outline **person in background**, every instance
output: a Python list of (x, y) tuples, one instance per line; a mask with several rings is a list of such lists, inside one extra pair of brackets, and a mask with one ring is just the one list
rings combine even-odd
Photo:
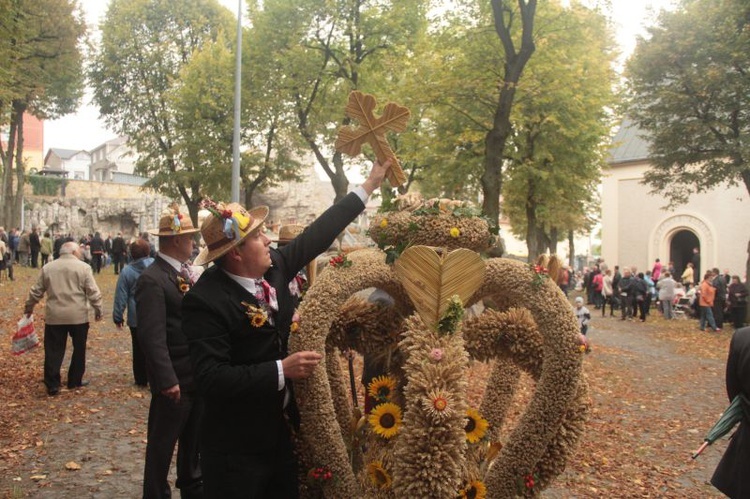
[(48, 231), (43, 234), (43, 236), (40, 241), (40, 245), (41, 263), (42, 266), (48, 262), (53, 251), (53, 242)]
[(96, 232), (89, 242), (89, 249), (91, 254), (91, 258), (92, 266), (94, 273), (99, 274), (101, 271), (105, 250), (104, 240), (101, 237), (100, 233)]
[(686, 291), (694, 287), (694, 270), (692, 262), (688, 262), (686, 267), (681, 276), (681, 281)]
[(691, 261), (693, 269), (693, 277), (694, 281), (690, 284), (693, 286), (698, 286), (701, 274), (701, 257), (699, 248), (695, 247), (693, 250), (693, 254), (691, 258)]
[(726, 306), (727, 296), (727, 285), (724, 278), (717, 267), (712, 270), (714, 276), (712, 284), (716, 291), (713, 308), (714, 320), (719, 328), (723, 327), (724, 321), (724, 311)]
[[(731, 498), (750, 498), (750, 476), (747, 471), (750, 467), (750, 421), (743, 417), (737, 429), (730, 440), (724, 453), (711, 478), (711, 484), (724, 494)], [(750, 399), (750, 327), (738, 329), (733, 335), (730, 344), (725, 376), (727, 396), (730, 402), (737, 396), (741, 394)]]
[[(148, 381), (152, 395), (148, 418), (146, 453), (144, 469), (143, 498), (170, 498), (171, 490), (168, 477), (175, 446), (178, 445), (177, 455), (176, 484), (182, 499), (196, 499), (204, 497), (199, 448), (199, 429), (203, 411), (203, 399), (197, 395), (186, 337), (182, 330), (182, 300), (194, 282), (188, 263), (192, 250), (193, 235), (197, 232), (189, 216), (184, 216), (174, 207), (160, 217), (159, 227), (150, 233), (159, 237), (160, 250), (153, 263), (144, 270), (137, 282), (135, 292), (137, 323), (137, 338), (145, 357)], [(146, 239), (141, 238), (142, 244), (149, 245)]]
[(672, 278), (671, 273), (667, 271), (662, 274), (662, 276), (656, 284), (658, 291), (659, 301), (664, 318), (668, 320), (674, 319), (673, 305), (674, 303), (676, 282)]
[[(299, 425), (299, 415), (292, 392), (294, 380), (309, 378), (322, 360), (322, 352), (304, 351), (288, 354), (287, 344), (293, 323), (295, 302), (292, 298), (289, 284), (305, 266), (331, 245), (339, 234), (364, 210), (367, 199), (381, 183), (391, 162), (382, 165), (376, 162), (365, 182), (323, 213), (290, 243), (275, 250), (262, 227), (268, 213), (268, 207), (257, 207), (248, 211), (236, 203), (214, 206), (200, 228), (206, 245), (195, 261), (196, 265), (214, 262), (188, 294), (182, 304), (184, 333), (188, 340), (197, 383), (206, 401), (206, 412), (201, 435), (201, 450), (206, 496), (213, 498), (263, 498), (286, 499), (298, 497), (298, 472), (293, 450), (291, 430)], [(227, 221), (239, 229), (239, 233), (224, 232)]]
[(10, 241), (11, 239), (10, 234), (6, 233), (4, 227), (0, 226), (0, 240), (4, 243), (5, 247), (5, 251), (0, 255), (0, 260), (3, 260), (5, 269), (7, 273), (9, 280), (14, 281), (13, 272), (13, 260), (12, 251), (10, 245)]
[(575, 302), (575, 314), (579, 324), (580, 328), (580, 333), (585, 336), (587, 334), (591, 317), (590, 311), (584, 305), (584, 301), (582, 297), (576, 297)]
[(657, 298), (655, 283), (655, 281), (651, 276), (651, 271), (646, 271), (643, 279), (645, 283), (647, 288), (647, 292), (645, 298), (645, 312), (647, 316), (650, 314), (651, 306), (652, 302), (655, 302)]
[(740, 280), (738, 275), (732, 276), (728, 291), (728, 304), (734, 328), (737, 329), (743, 327), (746, 317), (748, 292), (746, 287)]
[(31, 232), (29, 235), (29, 241), (30, 263), (32, 268), (38, 268), (39, 260), (39, 255), (41, 247), (41, 243), (37, 228), (33, 227)]
[(88, 385), (88, 381), (82, 380), (85, 370), (87, 337), (89, 328), (88, 313), (89, 304), (94, 308), (96, 322), (102, 319), (102, 295), (95, 281), (90, 267), (82, 262), (78, 243), (68, 242), (61, 246), (60, 258), (49, 263), (41, 269), (38, 279), (29, 292), (24, 311), (29, 318), (35, 306), (46, 293), (44, 344), (44, 381), (49, 396), (56, 396), (59, 392), (61, 381), (60, 370), (64, 358), (68, 334), (72, 338), (73, 351), (67, 375), (67, 388), (74, 389)]
[(705, 274), (704, 278), (699, 287), (699, 294), (700, 330), (705, 331), (706, 322), (708, 322), (709, 327), (716, 332), (720, 331), (720, 329), (715, 322), (712, 310), (715, 298), (716, 291), (712, 284), (713, 275), (710, 271)]
[(558, 276), (557, 283), (561, 290), (564, 292), (565, 296), (569, 296), (568, 295), (570, 280), (570, 272), (569, 268), (566, 264), (561, 270)]
[(603, 298), (602, 313), (603, 318), (606, 314), (606, 306), (608, 302), (610, 306), (610, 317), (614, 317), (614, 291), (612, 275), (612, 270), (608, 268), (605, 272), (603, 279), (602, 294)]
[(18, 241), (17, 252), (17, 262), (23, 267), (29, 266), (30, 239), (29, 231), (24, 230), (20, 234)]
[(655, 258), (655, 262), (651, 272), (651, 277), (655, 284), (659, 280), (661, 276), (663, 271), (663, 267), (661, 263), (659, 258)]
[(114, 274), (117, 275), (127, 262), (127, 248), (121, 232), (118, 232), (116, 237), (112, 241), (111, 255), (114, 269)]
[(146, 387), (148, 383), (145, 357), (137, 338), (137, 317), (135, 297), (135, 290), (137, 281), (141, 274), (154, 260), (149, 255), (150, 248), (146, 242), (140, 239), (133, 242), (130, 246), (130, 252), (133, 257), (133, 261), (123, 269), (118, 279), (114, 298), (113, 313), (113, 321), (118, 329), (122, 329), (124, 321), (123, 314), (127, 309), (127, 324), (131, 333), (132, 355), (132, 370), (136, 386)]

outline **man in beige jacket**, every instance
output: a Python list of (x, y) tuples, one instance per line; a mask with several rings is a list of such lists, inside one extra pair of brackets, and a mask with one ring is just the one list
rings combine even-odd
[(36, 284), (32, 286), (24, 310), (27, 316), (31, 315), (35, 306), (46, 293), (44, 345), (45, 354), (44, 369), (44, 380), (49, 396), (56, 396), (59, 392), (61, 381), (60, 371), (65, 353), (68, 334), (71, 338), (73, 347), (70, 365), (68, 370), (67, 385), (69, 389), (74, 389), (87, 385), (88, 381), (84, 381), (86, 345), (89, 326), (88, 313), (88, 303), (94, 308), (95, 318), (98, 322), (102, 317), (102, 295), (94, 279), (91, 267), (80, 260), (80, 247), (74, 242), (67, 242), (60, 248), (60, 258), (45, 265), (41, 270)]

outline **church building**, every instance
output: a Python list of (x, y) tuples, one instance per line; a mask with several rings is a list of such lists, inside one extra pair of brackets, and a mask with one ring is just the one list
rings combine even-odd
[(744, 184), (734, 186), (722, 185), (711, 191), (692, 195), (688, 203), (666, 210), (668, 202), (665, 196), (651, 193), (651, 187), (642, 183), (644, 172), (650, 167), (648, 144), (641, 131), (626, 119), (614, 139), (609, 161), (609, 170), (604, 172), (602, 187), (602, 256), (609, 265), (636, 266), (640, 272), (650, 270), (658, 257), (665, 266), (672, 260), (678, 277), (691, 259), (695, 248), (699, 251), (701, 276), (708, 269), (716, 267), (744, 278), (750, 232), (750, 198)]

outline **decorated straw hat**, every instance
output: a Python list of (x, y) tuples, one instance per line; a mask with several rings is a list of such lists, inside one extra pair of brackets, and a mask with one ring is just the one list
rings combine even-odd
[(303, 232), (305, 227), (303, 225), (295, 224), (288, 224), (281, 227), (277, 238), (273, 240), (279, 245), (284, 245), (290, 242)]
[(259, 206), (248, 211), (237, 203), (215, 203), (209, 200), (203, 203), (203, 207), (210, 212), (201, 225), (200, 231), (206, 245), (195, 259), (194, 265), (204, 265), (224, 255), (262, 225), (268, 214), (268, 206)]
[(167, 237), (195, 233), (200, 230), (195, 228), (189, 215), (184, 215), (179, 211), (179, 207), (176, 203), (172, 203), (161, 215), (158, 228), (147, 231), (149, 234), (162, 237), (167, 236)]

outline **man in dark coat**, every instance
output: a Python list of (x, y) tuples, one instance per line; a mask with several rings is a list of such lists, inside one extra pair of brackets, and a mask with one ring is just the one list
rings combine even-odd
[[(743, 419), (728, 446), (711, 479), (711, 483), (719, 490), (731, 498), (750, 498), (750, 475), (748, 471), (750, 467), (750, 426), (747, 420)], [(736, 330), (731, 340), (726, 370), (726, 386), (728, 398), (731, 402), (738, 394), (743, 394), (750, 399), (750, 326)]]
[(144, 471), (143, 498), (169, 498), (171, 494), (168, 476), (175, 445), (179, 442), (177, 460), (177, 486), (183, 499), (203, 497), (199, 452), (199, 426), (203, 410), (202, 400), (196, 396), (187, 342), (181, 327), (182, 316), (181, 307), (183, 296), (192, 284), (192, 276), (186, 263), (191, 255), (193, 234), (197, 232), (188, 217), (174, 211), (161, 217), (158, 230), (151, 233), (159, 236), (160, 251), (152, 264), (142, 272), (135, 289), (136, 313), (138, 318), (137, 339), (145, 357), (148, 381), (152, 394), (148, 418), (147, 443)]
[(111, 254), (115, 275), (119, 274), (126, 262), (127, 258), (127, 252), (126, 245), (122, 236), (121, 232), (118, 232), (116, 237), (112, 241)]
[(718, 268), (714, 268), (712, 271), (715, 277), (712, 282), (713, 285), (716, 290), (713, 307), (713, 313), (716, 324), (718, 328), (722, 328), (724, 321), (724, 311), (726, 306), (727, 294), (727, 285), (723, 275), (722, 276)]
[(101, 270), (103, 260), (105, 251), (105, 244), (99, 232), (96, 232), (92, 238), (89, 243), (92, 260), (92, 268), (95, 274), (99, 274)]
[[(288, 419), (294, 424), (299, 421), (292, 393), (292, 381), (309, 377), (322, 358), (319, 352), (301, 351), (288, 356), (287, 347), (296, 301), (290, 292), (289, 284), (301, 269), (332, 244), (339, 233), (361, 213), (370, 194), (379, 187), (390, 164), (381, 165), (376, 163), (364, 184), (327, 210), (288, 245), (275, 249), (270, 247), (271, 240), (264, 234), (262, 222), (267, 215), (267, 207), (258, 207), (248, 212), (236, 204), (213, 206), (200, 230), (207, 245), (196, 260), (195, 264), (217, 263), (204, 273), (183, 302), (183, 329), (188, 339), (197, 385), (205, 398), (206, 410), (201, 432), (201, 454), (206, 498), (298, 498), (297, 474)], [(239, 233), (221, 230), (229, 226), (239, 228)]]
[(31, 266), (33, 268), (38, 268), (38, 259), (41, 247), (41, 243), (37, 227), (33, 227), (31, 232), (29, 235), (29, 246)]

